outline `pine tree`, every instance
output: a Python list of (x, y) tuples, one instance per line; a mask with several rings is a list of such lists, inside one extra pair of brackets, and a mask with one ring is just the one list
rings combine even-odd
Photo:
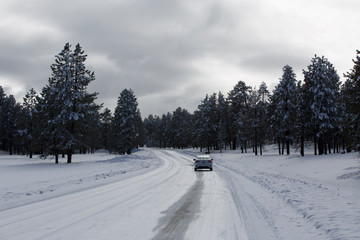
[(241, 145), (242, 152), (247, 151), (247, 130), (249, 122), (248, 114), (249, 110), (248, 102), (249, 104), (250, 93), (252, 88), (246, 85), (244, 81), (239, 81), (234, 87), (234, 89), (229, 92), (227, 100), (228, 100), (230, 111), (231, 132), (232, 144), (232, 149), (236, 149), (237, 145)]
[(102, 147), (107, 150), (111, 150), (110, 143), (111, 136), (111, 132), (113, 117), (110, 109), (107, 108), (106, 107), (100, 115), (101, 123), (101, 131)]
[[(260, 151), (260, 155), (262, 155), (263, 151), (263, 146), (265, 142), (265, 140), (267, 136), (268, 126), (267, 128), (268, 118), (267, 120), (268, 111), (267, 113), (268, 108), (269, 90), (268, 92), (267, 86), (263, 81), (260, 86), (258, 92), (257, 90), (258, 100), (256, 106), (256, 112), (255, 116), (258, 118), (258, 122), (256, 131), (257, 133), (255, 138), (256, 140), (256, 147), (259, 146)], [(257, 153), (257, 150), (255, 150), (255, 153)]]
[(55, 63), (51, 65), (52, 76), (49, 80), (49, 84), (42, 90), (42, 101), (40, 101), (40, 112), (45, 119), (46, 128), (43, 132), (43, 137), (51, 139), (46, 147), (45, 155), (54, 155), (57, 163), (57, 155), (60, 153), (67, 153), (67, 163), (72, 163), (72, 155), (75, 149), (82, 149), (87, 146), (85, 134), (93, 127), (93, 119), (97, 117), (98, 111), (100, 107), (94, 103), (97, 93), (87, 94), (87, 87), (89, 83), (95, 79), (94, 73), (87, 70), (84, 64), (86, 57), (79, 44), (76, 45), (74, 52), (71, 51), (69, 42), (64, 47), (64, 48), (56, 57)]
[(229, 143), (230, 145), (230, 133), (229, 116), (229, 112), (228, 105), (225, 99), (223, 94), (220, 92), (218, 93), (217, 108), (218, 119), (217, 122), (218, 125), (217, 130), (217, 137), (218, 147), (221, 153), (222, 149), (226, 149), (226, 144)]
[(351, 70), (344, 75), (347, 79), (344, 84), (342, 93), (344, 100), (345, 108), (345, 112), (347, 120), (345, 125), (345, 129), (347, 134), (347, 138), (348, 146), (347, 150), (351, 152), (351, 149), (355, 149), (360, 150), (360, 89), (360, 52), (358, 49), (355, 61), (353, 59), (354, 66)]
[(16, 123), (20, 114), (21, 107), (16, 101), (13, 95), (9, 95), (8, 97), (5, 96), (2, 109), (3, 113), (3, 129), (2, 144), (3, 150), (8, 151), (10, 155), (14, 155), (13, 154), (16, 149), (15, 140), (16, 131), (17, 131), (16, 127)]
[(192, 135), (190, 134), (192, 133), (191, 114), (185, 109), (178, 107), (173, 113), (171, 118), (170, 125), (170, 132), (171, 146), (175, 148), (184, 148), (190, 146), (191, 142)]
[[(292, 69), (289, 65), (285, 65), (283, 69), (283, 74), (278, 85), (276, 86), (271, 99), (271, 118), (270, 118), (273, 135), (277, 140), (279, 144), (279, 153), (283, 154), (284, 146), (284, 141), (286, 144), (287, 154), (290, 154), (290, 143), (293, 141), (295, 133), (294, 127), (296, 108), (296, 76)], [(280, 143), (283, 143), (282, 151), (280, 151)]]
[(339, 92), (340, 81), (336, 71), (332, 64), (324, 57), (319, 57), (315, 56), (312, 60), (311, 65), (309, 65), (307, 71), (303, 70), (304, 76), (304, 86), (308, 95), (307, 99), (309, 100), (308, 105), (310, 107), (312, 127), (314, 135), (314, 139), (320, 155), (326, 154), (329, 149), (330, 153), (331, 144), (331, 140), (338, 130), (340, 120), (339, 115), (339, 104), (340, 90)]
[(2, 86), (0, 86), (0, 150), (5, 150), (6, 139), (5, 138), (5, 106), (6, 96)]
[(113, 145), (114, 150), (121, 154), (131, 154), (132, 150), (137, 146), (137, 137), (136, 135), (138, 131), (136, 124), (139, 118), (138, 103), (133, 91), (132, 90), (124, 89), (120, 94), (114, 116), (113, 129)]
[(136, 148), (142, 147), (144, 146), (145, 138), (145, 131), (142, 119), (140, 110), (138, 108), (135, 117), (135, 144), (134, 144)]
[(37, 95), (35, 90), (32, 87), (29, 92), (25, 96), (23, 99), (22, 112), (21, 116), (22, 120), (18, 125), (18, 132), (22, 143), (28, 153), (30, 158), (32, 158), (33, 153), (35, 149), (38, 145), (37, 143), (36, 130), (38, 126), (38, 120), (36, 117), (36, 107), (40, 98)]
[(145, 118), (143, 123), (145, 131), (146, 140), (145, 141), (146, 146), (151, 147), (162, 147), (161, 142), (161, 120), (158, 116), (150, 114), (147, 118)]
[(210, 153), (210, 149), (218, 146), (217, 142), (218, 136), (218, 119), (216, 99), (216, 93), (210, 96), (206, 95), (205, 99), (201, 101), (203, 102), (198, 106), (198, 110), (195, 113), (195, 118), (196, 134), (198, 146), (202, 148), (204, 147), (208, 150), (206, 151)]
[(169, 111), (166, 115), (164, 113), (161, 118), (160, 131), (161, 138), (160, 139), (160, 147), (166, 148), (171, 146), (171, 127), (172, 115)]
[(299, 139), (300, 143), (300, 155), (304, 157), (305, 140), (306, 135), (307, 137), (307, 129), (309, 129), (310, 122), (306, 120), (310, 118), (311, 117), (308, 117), (309, 112), (307, 106), (306, 108), (306, 104), (307, 100), (305, 99), (306, 93), (301, 81), (297, 82), (296, 94), (295, 96), (296, 100), (296, 104), (295, 125), (294, 129), (295, 131), (295, 136)]

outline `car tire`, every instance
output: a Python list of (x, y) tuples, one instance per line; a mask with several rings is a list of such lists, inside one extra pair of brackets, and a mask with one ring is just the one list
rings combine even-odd
[(195, 169), (194, 167), (194, 171), (197, 171), (196, 167)]
[(210, 168), (210, 171), (213, 171), (213, 168)]

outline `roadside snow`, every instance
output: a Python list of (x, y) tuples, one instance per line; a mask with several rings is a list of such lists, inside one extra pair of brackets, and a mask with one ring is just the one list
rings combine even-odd
[[(358, 154), (332, 154), (320, 156), (307, 155), (303, 157), (294, 155), (288, 156), (282, 156), (272, 153), (266, 153), (262, 156), (255, 156), (251, 154), (242, 154), (231, 152), (223, 154), (213, 154), (220, 175), (227, 181), (235, 199), (242, 205), (248, 199), (248, 208), (241, 213), (248, 215), (248, 220), (253, 220), (255, 225), (262, 221), (257, 221), (256, 216), (265, 219), (265, 225), (270, 226), (270, 231), (273, 237), (268, 239), (359, 239), (360, 233), (360, 160)], [(256, 237), (255, 239), (263, 239), (268, 233)], [(305, 232), (301, 232), (304, 228), (308, 228), (307, 237)], [(260, 227), (249, 226), (254, 231)], [(248, 211), (253, 206), (256, 211)], [(253, 213), (257, 211), (259, 212), (258, 216)]]
[(25, 156), (19, 156), (15, 155), (11, 156), (0, 154), (0, 211), (30, 203), (84, 190), (111, 183), (136, 175), (142, 174), (159, 167), (163, 162), (148, 151), (137, 151), (131, 155), (124, 155), (122, 156), (100, 151), (94, 154), (78, 155), (73, 155), (73, 164), (66, 164), (66, 159), (60, 159), (60, 164), (54, 164), (54, 159), (42, 159), (35, 157), (31, 159)]

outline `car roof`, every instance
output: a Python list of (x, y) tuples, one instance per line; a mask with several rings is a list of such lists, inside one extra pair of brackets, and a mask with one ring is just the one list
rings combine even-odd
[(199, 155), (198, 154), (197, 159), (211, 159), (210, 155)]

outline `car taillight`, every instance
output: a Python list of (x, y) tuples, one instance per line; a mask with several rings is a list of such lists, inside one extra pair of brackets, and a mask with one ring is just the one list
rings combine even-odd
[(196, 160), (195, 162), (197, 162), (197, 163), (201, 161)]
[(210, 163), (212, 163), (212, 161), (210, 160), (207, 161)]

